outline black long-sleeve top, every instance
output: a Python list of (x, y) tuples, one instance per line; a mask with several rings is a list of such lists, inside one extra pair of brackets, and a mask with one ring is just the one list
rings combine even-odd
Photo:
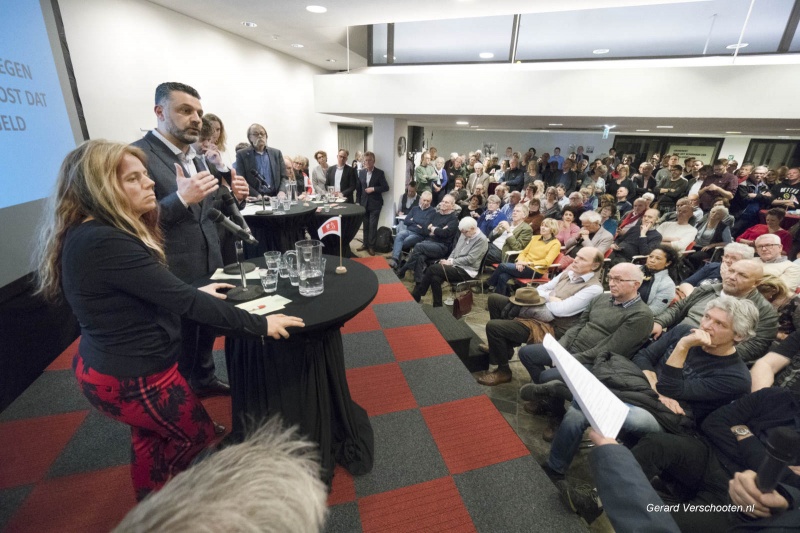
[(86, 364), (98, 372), (122, 378), (148, 375), (166, 369), (176, 361), (180, 350), (180, 316), (220, 328), (257, 336), (267, 334), (267, 323), (264, 317), (250, 314), (182, 282), (155, 259), (143, 242), (111, 226), (92, 220), (70, 229), (64, 241), (62, 260), (62, 287), (66, 298), (79, 321), (82, 334), (79, 351)]

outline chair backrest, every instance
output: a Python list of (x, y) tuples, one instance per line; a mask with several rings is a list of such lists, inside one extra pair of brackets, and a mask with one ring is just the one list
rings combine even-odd
[(695, 245), (695, 241), (691, 241), (687, 247), (686, 246), (685, 251), (692, 251)]

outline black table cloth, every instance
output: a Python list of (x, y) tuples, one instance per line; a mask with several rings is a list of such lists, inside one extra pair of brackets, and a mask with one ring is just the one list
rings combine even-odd
[[(346, 379), (343, 349), (340, 327), (367, 306), (377, 294), (378, 284), (377, 278), (370, 268), (346, 259), (342, 262), (349, 272), (340, 276), (334, 273), (339, 257), (326, 256), (325, 287), (323, 294), (313, 297), (300, 296), (297, 287), (292, 287), (287, 279), (280, 279), (277, 293), (293, 301), (278, 313), (302, 317), (307, 327), (293, 330), (289, 339), (227, 337), (225, 344), (227, 366), (232, 392), (233, 429), (234, 439), (239, 438), (271, 416), (280, 414), (286, 426), (297, 425), (302, 435), (319, 444), (324, 480), (330, 482), (336, 462), (355, 475), (367, 473), (372, 469), (374, 450), (372, 429), (366, 412), (351, 399)], [(253, 261), (263, 267), (263, 257)]]
[(260, 242), (256, 246), (245, 244), (245, 257), (250, 258), (262, 257), (265, 251), (278, 251), (283, 252), (294, 249), (295, 242), (305, 239), (305, 231), (307, 227), (313, 226), (313, 215), (317, 207), (316, 203), (305, 206), (303, 201), (291, 206), (290, 211), (284, 214), (245, 215), (245, 219), (251, 229), (253, 236)]
[[(342, 255), (345, 257), (354, 257), (350, 247), (350, 243), (356, 235), (363, 221), (366, 212), (365, 208), (359, 205), (346, 203), (333, 204), (329, 212), (321, 210), (314, 213), (314, 223), (309, 226), (309, 234), (312, 239), (319, 239), (318, 234), (318, 230), (324, 222), (333, 217), (338, 216), (342, 216)], [(339, 237), (335, 235), (329, 235), (322, 239), (324, 249), (325, 254), (338, 255), (340, 246)]]

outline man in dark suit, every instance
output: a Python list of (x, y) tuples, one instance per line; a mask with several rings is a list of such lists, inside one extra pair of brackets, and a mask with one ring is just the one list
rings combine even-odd
[[(222, 266), (219, 238), (215, 225), (206, 215), (213, 206), (220, 182), (207, 168), (201, 156), (190, 145), (198, 140), (201, 127), (202, 106), (196, 90), (179, 82), (161, 83), (156, 89), (154, 110), (157, 118), (157, 127), (132, 144), (142, 149), (148, 156), (147, 172), (155, 184), (154, 190), (160, 206), (160, 221), (164, 232), (166, 257), (170, 271), (185, 282), (191, 283)], [(182, 353), (179, 359), (179, 370), (200, 397), (229, 393), (229, 386), (215, 377), (212, 351), (215, 336), (210, 330), (186, 319), (182, 324)], [(246, 182), (228, 171), (227, 178), (237, 199), (244, 199)]]
[(389, 187), (383, 170), (375, 167), (375, 154), (369, 151), (364, 154), (364, 168), (358, 172), (358, 178), (357, 191), (358, 203), (366, 209), (364, 221), (363, 244), (357, 251), (368, 250), (370, 255), (375, 255), (374, 251), (376, 240), (379, 217), (383, 204), (382, 194), (388, 191)]
[(347, 203), (354, 203), (353, 198), (353, 194), (356, 190), (358, 180), (355, 169), (347, 164), (347, 159), (349, 155), (348, 151), (344, 149), (340, 149), (337, 154), (337, 166), (330, 166), (326, 172), (326, 186), (335, 188), (337, 195), (345, 198)]
[(259, 124), (253, 124), (248, 128), (247, 135), (251, 146), (237, 152), (235, 167), (241, 175), (243, 175), (250, 188), (250, 196), (275, 196), (280, 192), (286, 192), (287, 188), (288, 178), (283, 156), (280, 150), (267, 146), (268, 135), (264, 127)]

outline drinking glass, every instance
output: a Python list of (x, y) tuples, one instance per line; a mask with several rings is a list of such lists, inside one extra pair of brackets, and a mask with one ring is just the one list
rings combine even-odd
[(277, 290), (278, 276), (278, 270), (276, 269), (264, 268), (266, 269), (259, 269), (259, 276), (265, 293), (272, 293)]

